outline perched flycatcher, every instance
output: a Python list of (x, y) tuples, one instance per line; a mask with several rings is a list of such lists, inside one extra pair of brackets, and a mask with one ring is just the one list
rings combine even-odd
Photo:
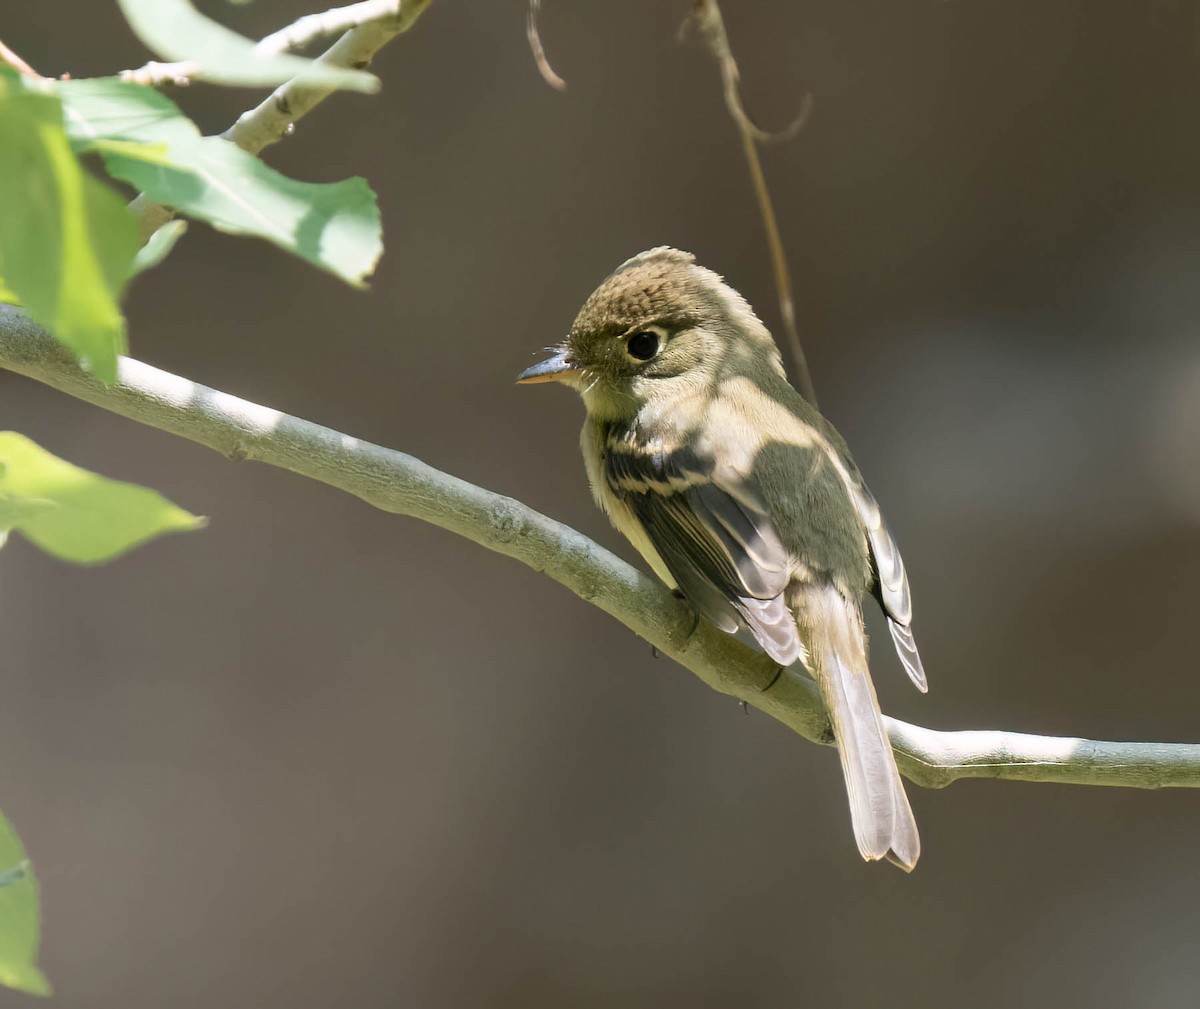
[(881, 604), (905, 670), (922, 692), (927, 682), (910, 628), (911, 610), (907, 577), (896, 546), (839, 433), (787, 382), (778, 347), (745, 299), (687, 253), (660, 247), (626, 261), (588, 298), (555, 355), (520, 374), (519, 383), (559, 381), (579, 391), (587, 411), (580, 442), (595, 501), (665, 583), (681, 592), (698, 613), (726, 632), (747, 636), (782, 666), (800, 661), (816, 680), (829, 710), (845, 777), (857, 845), (866, 860), (886, 858), (910, 871), (920, 855), (918, 832), (885, 730), (868, 667), (860, 600), (870, 592)]

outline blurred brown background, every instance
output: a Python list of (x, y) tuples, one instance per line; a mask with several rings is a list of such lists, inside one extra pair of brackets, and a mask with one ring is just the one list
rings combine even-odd
[[(926, 853), (913, 877), (857, 860), (835, 757), (715, 693), (550, 580), (456, 538), (266, 467), (237, 463), (0, 373), (0, 421), (80, 465), (153, 486), (212, 521), (206, 532), (164, 540), (96, 571), (61, 566), (16, 540), (0, 556), (0, 803), (28, 842), (45, 888), (44, 964), (67, 1007), (461, 1007), (1196, 1006), (1200, 795), (978, 782), (913, 795)], [(798, 289), (801, 322), (823, 406), (850, 440), (908, 558), (931, 695), (909, 689), (889, 648), (876, 649), (884, 707), (923, 724), (1168, 741), (1200, 738), (1194, 604), (1200, 553), (1200, 16), (1195, 2), (1068, 0), (742, 0), (725, 11), (752, 109), (766, 125), (784, 124), (811, 90), (815, 115), (799, 140), (764, 152)], [(369, 294), (358, 293), (265, 245), (194, 229), (162, 268), (138, 282), (129, 306), (135, 354), (193, 379), (388, 445), (537, 507), (631, 556), (590, 503), (575, 442), (582, 408), (567, 391), (514, 389), (512, 376), (564, 332), (581, 300), (621, 258), (661, 242), (693, 250), (777, 323), (765, 246), (714, 68), (700, 46), (675, 44), (686, 0), (546, 4), (543, 41), (570, 90), (554, 94), (538, 77), (525, 44), (522, 3), (443, 0), (376, 62), (384, 94), (334, 98), (269, 159), (306, 180), (367, 175), (382, 202), (388, 247)], [(0, 35), (45, 73), (100, 74), (145, 61), (112, 3), (6, 4)], [(178, 98), (207, 130), (221, 130), (255, 95), (195, 87)], [(266, 33), (312, 6), (261, 0), (249, 7), (205, 6), (248, 34)]]

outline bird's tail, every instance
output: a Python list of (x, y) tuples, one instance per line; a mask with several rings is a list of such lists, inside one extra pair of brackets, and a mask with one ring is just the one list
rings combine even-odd
[(914, 869), (921, 849), (918, 831), (885, 729), (868, 667), (865, 636), (860, 609), (832, 586), (806, 588), (796, 605), (802, 633), (808, 647), (810, 669), (819, 685), (830, 714), (848, 792), (853, 828), (860, 853), (867, 860), (886, 858), (906, 871)]

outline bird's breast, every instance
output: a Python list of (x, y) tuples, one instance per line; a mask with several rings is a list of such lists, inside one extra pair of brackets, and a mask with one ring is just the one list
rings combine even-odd
[(610, 439), (613, 434), (612, 425), (587, 419), (581, 432), (581, 447), (592, 495), (599, 508), (606, 514), (613, 525), (633, 546), (663, 583), (674, 590), (678, 586), (632, 508), (611, 490), (605, 471), (606, 458), (610, 448)]

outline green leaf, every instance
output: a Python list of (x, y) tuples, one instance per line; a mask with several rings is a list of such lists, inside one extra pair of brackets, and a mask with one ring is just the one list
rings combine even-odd
[(33, 498), (17, 498), (0, 492), (0, 532), (5, 534), (22, 522), (43, 511), (57, 507), (56, 503), (50, 500)]
[(228, 141), (213, 137), (170, 143), (171, 167), (129, 154), (102, 153), (108, 172), (144, 191), (149, 198), (206, 221), (223, 232), (259, 236), (357, 286), (372, 271), (382, 251), (381, 222), (374, 194), (364, 179), (355, 177), (335, 183), (315, 184), (290, 179)]
[(36, 964), (40, 935), (40, 905), (38, 884), (21, 842), (5, 818), (0, 815), (0, 983), (31, 994), (48, 996), (52, 990)]
[(171, 165), (167, 145), (162, 143), (152, 144), (123, 140), (97, 140), (88, 145), (88, 149), (102, 154), (109, 153), (130, 156), (152, 164)]
[(113, 79), (63, 82), (55, 86), (63, 99), (70, 136), (79, 149), (99, 149), (110, 173), (144, 191), (148, 197), (230, 233), (262, 237), (355, 285), (371, 273), (382, 251), (382, 231), (376, 199), (364, 179), (354, 178), (324, 185), (291, 180), (233, 144), (216, 137), (202, 138), (197, 128), (167, 98), (141, 86)]
[(20, 300), (16, 294), (5, 282), (3, 276), (3, 265), (2, 248), (0, 248), (0, 303), (4, 303), (12, 305), (20, 305)]
[(169, 253), (177, 241), (187, 231), (187, 221), (175, 219), (167, 222), (158, 228), (138, 253), (134, 260), (133, 272), (135, 276), (159, 264)]
[(16, 294), (8, 288), (4, 281), (2, 276), (0, 276), (0, 303), (4, 303), (12, 305), (20, 305), (20, 300)]
[(95, 142), (105, 140), (134, 142), (148, 144), (169, 143), (173, 140), (200, 137), (200, 130), (171, 100), (153, 89), (112, 77), (55, 82), (53, 87), (62, 100), (67, 133), (76, 149), (87, 149)]
[(274, 86), (295, 77), (311, 86), (359, 91), (371, 93), (379, 89), (378, 78), (364, 71), (345, 69), (302, 57), (284, 54), (264, 55), (256, 53), (255, 42), (202, 15), (189, 0), (119, 0), (120, 7), (135, 33), (147, 47), (165, 60), (195, 63), (197, 69), (189, 76), (219, 84), (250, 86)]
[(118, 195), (82, 171), (64, 132), (60, 102), (56, 95), (29, 85), (9, 69), (0, 67), (0, 252), (5, 282), (34, 320), (47, 328), (105, 383), (115, 379), (116, 358), (125, 349), (125, 323), (118, 304), (138, 246), (135, 222)]
[(12, 432), (0, 432), (0, 491), (9, 519), (0, 523), (0, 531), (7, 525), (47, 552), (63, 560), (84, 564), (103, 563), (163, 533), (196, 529), (204, 526), (204, 520), (184, 511), (150, 489), (101, 477), (53, 456), (25, 436)]

